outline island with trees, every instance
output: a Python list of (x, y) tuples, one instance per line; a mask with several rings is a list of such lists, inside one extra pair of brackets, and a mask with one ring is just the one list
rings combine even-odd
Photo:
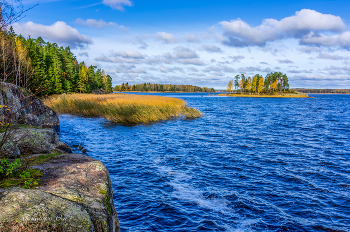
[(147, 83), (130, 85), (127, 81), (126, 83), (122, 83), (121, 85), (117, 85), (112, 89), (116, 92), (168, 92), (215, 92), (214, 88), (201, 87), (190, 85), (182, 85), (162, 84), (155, 84)]
[(267, 74), (265, 78), (261, 75), (257, 74), (253, 77), (247, 77), (243, 74), (234, 76), (234, 80), (229, 81), (226, 90), (229, 94), (218, 94), (222, 96), (245, 97), (286, 97), (307, 98), (309, 95), (296, 91), (290, 90), (287, 75), (280, 72), (272, 72)]

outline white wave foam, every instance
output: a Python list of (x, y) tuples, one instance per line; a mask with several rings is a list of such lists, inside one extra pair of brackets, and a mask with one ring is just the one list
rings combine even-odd
[(200, 207), (205, 208), (228, 215), (232, 215), (232, 210), (228, 206), (230, 202), (228, 200), (221, 198), (208, 199), (203, 195), (203, 191), (194, 187), (186, 182), (193, 178), (192, 176), (179, 172), (175, 171), (171, 168), (167, 166), (160, 166), (162, 160), (157, 157), (153, 161), (158, 170), (161, 175), (170, 175), (175, 178), (168, 184), (173, 187), (174, 191), (172, 194), (172, 196), (178, 199), (183, 200), (190, 202), (195, 203)]
[[(172, 196), (178, 199), (194, 203), (200, 207), (212, 210), (223, 214), (232, 216), (235, 214), (229, 206), (230, 202), (223, 198), (216, 198), (208, 199), (204, 197), (203, 191), (192, 186), (186, 182), (192, 179), (192, 176), (184, 173), (174, 171), (173, 169), (167, 166), (160, 166), (158, 165), (164, 161), (159, 158), (154, 159), (154, 163), (158, 170), (161, 175), (170, 175), (175, 178), (168, 184), (173, 187), (174, 191), (172, 194)], [(225, 229), (228, 232), (249, 232), (253, 231), (251, 225), (256, 224), (259, 220), (249, 219), (247, 220), (242, 220), (236, 228), (229, 227)]]
[(205, 208), (225, 214), (232, 214), (232, 210), (228, 206), (230, 202), (227, 200), (222, 198), (208, 199), (205, 198), (202, 191), (196, 188), (185, 182), (186, 181), (190, 180), (192, 177), (188, 175), (184, 174), (176, 174), (176, 176), (174, 180), (169, 183), (174, 189), (175, 190), (172, 194), (172, 196), (176, 197), (176, 198), (190, 202), (195, 203), (200, 207)]
[(162, 175), (170, 173), (172, 170), (170, 167), (163, 166), (159, 166), (158, 169), (158, 170)]
[(255, 224), (260, 220), (252, 219), (248, 219), (246, 220), (242, 220), (239, 225), (234, 229), (230, 229), (226, 231), (228, 232), (251, 232), (253, 231), (251, 227), (251, 226)]
[(152, 161), (156, 164), (158, 164), (162, 162), (162, 160), (161, 159), (157, 157), (158, 158), (156, 158)]

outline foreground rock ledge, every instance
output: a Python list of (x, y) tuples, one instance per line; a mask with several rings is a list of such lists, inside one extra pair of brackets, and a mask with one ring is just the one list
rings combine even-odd
[(24, 189), (20, 188), (0, 189), (0, 231), (19, 231), (17, 232), (41, 231), (120, 231), (120, 227), (119, 222), (113, 201), (113, 193), (108, 171), (102, 163), (90, 157), (78, 154), (64, 154), (58, 156), (54, 159), (42, 164), (31, 167), (43, 171), (43, 184), (35, 189)]

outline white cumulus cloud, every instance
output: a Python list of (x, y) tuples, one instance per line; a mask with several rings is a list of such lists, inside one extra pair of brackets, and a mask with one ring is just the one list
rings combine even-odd
[(177, 67), (166, 67), (162, 65), (159, 67), (159, 70), (163, 73), (177, 72), (176, 71), (184, 73), (182, 72), (184, 72), (183, 68)]
[(334, 35), (325, 35), (321, 33), (315, 33), (311, 32), (307, 35), (303, 37), (300, 41), (301, 44), (310, 45), (314, 45), (321, 46), (319, 45), (326, 46), (338, 46), (349, 49), (350, 47), (350, 31), (346, 31), (346, 32), (340, 34)]
[(195, 51), (193, 51), (187, 48), (180, 46), (178, 46), (174, 48), (174, 54), (176, 57), (177, 58), (181, 59), (198, 58), (198, 56)]
[(191, 34), (187, 34), (186, 36), (185, 34), (185, 39), (187, 42), (194, 43), (199, 42), (199, 40), (197, 36)]
[(142, 59), (145, 57), (140, 53), (136, 51), (118, 51), (113, 53), (113, 56), (117, 57), (119, 56), (125, 58)]
[(122, 11), (124, 11), (124, 6), (129, 6), (129, 7), (133, 6), (132, 2), (129, 0), (103, 0), (102, 3), (106, 5), (112, 7), (110, 8), (116, 9)]
[(287, 17), (279, 21), (275, 19), (265, 19), (260, 26), (252, 27), (248, 24), (240, 19), (229, 21), (222, 21), (220, 24), (224, 31), (224, 39), (223, 43), (230, 46), (250, 46), (255, 45), (260, 46), (264, 46), (267, 42), (289, 37), (296, 38), (301, 38), (311, 32), (319, 32), (323, 31), (340, 32), (345, 29), (345, 25), (340, 17), (328, 14), (323, 14), (313, 10), (307, 9), (303, 9), (296, 12), (294, 16)]
[(49, 26), (34, 23), (30, 21), (25, 23), (15, 23), (12, 25), (16, 33), (21, 34), (24, 36), (30, 35), (33, 37), (42, 37), (50, 41), (50, 42), (54, 42), (62, 46), (70, 46), (71, 48), (75, 48), (79, 47), (81, 48), (93, 43), (92, 39), (88, 36), (80, 34), (77, 29), (73, 28), (62, 21), (58, 21), (53, 24)]
[(283, 59), (285, 60), (278, 60), (279, 63), (286, 64), (293, 64), (294, 62), (288, 59)]
[(75, 24), (76, 23), (83, 26), (87, 26), (91, 28), (95, 28), (99, 29), (109, 27), (119, 28), (122, 31), (128, 30), (122, 25), (118, 25), (117, 23), (113, 22), (107, 22), (101, 19), (99, 20), (94, 19), (90, 19), (84, 20), (80, 18), (79, 18), (75, 20)]
[(213, 53), (222, 53), (222, 52), (221, 48), (214, 45), (207, 44), (203, 44), (202, 46), (205, 51)]
[(173, 43), (177, 42), (177, 40), (174, 35), (169, 33), (163, 32), (157, 32), (157, 33), (155, 37), (155, 38), (164, 42), (165, 43)]
[(318, 57), (317, 58), (321, 59), (336, 60), (346, 60), (350, 58), (348, 57), (346, 57), (338, 55), (334, 54), (336, 55), (332, 55), (325, 53), (320, 53)]

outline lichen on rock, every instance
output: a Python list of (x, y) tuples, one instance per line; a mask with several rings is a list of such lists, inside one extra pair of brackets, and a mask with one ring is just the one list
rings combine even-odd
[[(100, 231), (114, 231), (113, 228), (118, 232), (119, 223), (113, 202), (113, 195), (112, 186), (110, 185), (108, 169), (99, 161), (87, 156), (78, 154), (64, 154), (59, 156), (47, 163), (41, 165), (33, 166), (33, 168), (43, 171), (44, 177), (42, 186), (38, 187), (37, 189), (77, 202), (81, 203), (90, 214), (95, 228), (104, 228)], [(106, 202), (106, 194), (108, 199)]]
[(19, 188), (10, 188), (12, 189), (0, 190), (0, 197), (1, 201), (0, 208), (0, 231), (82, 231), (95, 231), (89, 213), (80, 205), (52, 194), (37, 190), (30, 190)]
[(59, 130), (59, 119), (56, 113), (50, 108), (43, 104), (43, 102), (36, 97), (27, 90), (13, 84), (2, 82), (0, 82), (0, 105), (5, 105), (9, 107), (12, 111), (8, 111), (4, 108), (0, 109), (0, 116), (4, 116), (6, 118), (11, 119), (11, 123), (16, 123), (39, 127), (42, 128), (54, 128), (55, 130)]
[[(113, 201), (113, 193), (107, 168), (100, 162), (88, 156), (77, 154), (61, 154), (46, 162), (30, 167), (43, 172), (42, 185), (37, 187), (33, 190), (28, 190), (17, 188), (13, 188), (0, 190), (0, 231), (51, 231), (97, 231), (116, 232), (120, 231), (120, 227), (118, 218)], [(52, 220), (52, 218), (69, 218), (72, 220), (66, 225), (67, 219), (63, 220)], [(37, 218), (37, 220), (23, 220), (23, 218)]]
[[(51, 153), (54, 149), (62, 152), (70, 152), (71, 150), (69, 146), (59, 140), (57, 133), (54, 129), (41, 129), (29, 127), (23, 128), (19, 127), (19, 128), (12, 129), (8, 132), (9, 134), (7, 140), (1, 149), (0, 157), (11, 158), (16, 158), (20, 155), (27, 154), (32, 154)], [(0, 140), (1, 140), (5, 133), (0, 133)]]

